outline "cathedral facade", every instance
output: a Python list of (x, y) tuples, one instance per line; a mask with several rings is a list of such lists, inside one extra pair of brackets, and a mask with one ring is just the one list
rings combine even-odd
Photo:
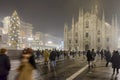
[(118, 29), (117, 20), (117, 16), (112, 16), (111, 25), (105, 21), (104, 11), (103, 13), (100, 18), (99, 16), (98, 18), (98, 12), (97, 5), (94, 9), (89, 12), (84, 12), (83, 9), (79, 10), (79, 14), (78, 21), (76, 21), (75, 23), (74, 18), (73, 16), (72, 21), (71, 29), (69, 29), (70, 27), (66, 24), (65, 23), (64, 30), (64, 50), (75, 50), (82, 51), (90, 49), (93, 49), (97, 50), (106, 49), (113, 50), (117, 49), (118, 39)]

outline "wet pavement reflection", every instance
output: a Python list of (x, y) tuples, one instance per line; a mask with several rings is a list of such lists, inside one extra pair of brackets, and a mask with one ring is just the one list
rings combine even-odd
[[(38, 69), (34, 71), (34, 75), (33, 73), (34, 80), (66, 80), (66, 78), (70, 76), (80, 69), (81, 68), (87, 64), (86, 61), (87, 60), (82, 60), (81, 58), (77, 58), (75, 59), (68, 59), (60, 61), (57, 62), (57, 66), (54, 68), (52, 67), (50, 63), (47, 65), (42, 64), (38, 63), (37, 65)], [(9, 77), (9, 79), (7, 80), (14, 80), (15, 75), (17, 74), (15, 70), (11, 70)], [(15, 63), (14, 65), (16, 65)]]
[(85, 71), (84, 75), (81, 76), (80, 74), (77, 78), (73, 79), (76, 80), (120, 80), (120, 74), (116, 75), (115, 73), (113, 76), (112, 72), (112, 68), (110, 63), (109, 67), (105, 67), (105, 63), (106, 65), (105, 61), (99, 61), (97, 62), (96, 63), (96, 67), (90, 70), (86, 70), (86, 73)]

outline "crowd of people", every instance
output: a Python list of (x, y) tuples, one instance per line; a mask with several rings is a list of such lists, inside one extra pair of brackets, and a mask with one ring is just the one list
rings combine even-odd
[[(81, 58), (82, 55), (83, 57), (84, 58), (82, 59), (87, 60), (89, 68), (90, 69), (95, 67), (97, 65), (95, 64), (99, 57), (102, 60), (100, 61), (106, 60), (105, 68), (106, 67), (108, 67), (109, 63), (112, 63), (113, 73), (114, 76), (115, 72), (116, 72), (117, 75), (119, 73), (120, 63), (120, 55), (118, 51), (113, 51), (111, 54), (110, 50), (99, 50), (95, 51), (94, 49), (85, 51), (65, 51), (53, 49), (54, 50), (47, 50), (49, 49), (42, 50), (38, 50), (34, 51), (30, 48), (25, 48), (22, 52), (20, 58), (19, 57), (20, 63), (20, 64), (18, 68), (16, 69), (16, 72), (20, 73), (16, 76), (15, 75), (15, 80), (33, 80), (32, 77), (32, 73), (34, 69), (37, 69), (36, 63), (36, 59), (38, 61), (41, 59), (39, 58), (44, 58), (44, 65), (50, 64), (48, 63), (50, 62), (52, 67), (55, 68), (56, 66), (56, 60), (58, 60), (62, 58), (66, 59), (70, 59), (71, 57), (74, 58), (77, 56)], [(7, 75), (8, 77), (9, 73), (11, 66), (9, 57), (7, 55), (7, 49), (2, 48), (1, 50), (0, 48), (0, 80), (7, 80)]]
[(116, 50), (117, 51), (114, 50), (111, 54), (110, 50), (104, 50), (102, 49), (101, 51), (97, 51), (95, 52), (93, 48), (90, 52), (90, 50), (86, 51), (86, 55), (88, 63), (89, 68), (92, 68), (96, 66), (95, 63), (98, 57), (101, 57), (101, 60), (105, 60), (106, 62), (105, 67), (108, 67), (109, 63), (112, 63), (113, 72), (113, 76), (114, 75), (116, 71), (116, 76), (119, 72), (120, 64), (120, 53)]

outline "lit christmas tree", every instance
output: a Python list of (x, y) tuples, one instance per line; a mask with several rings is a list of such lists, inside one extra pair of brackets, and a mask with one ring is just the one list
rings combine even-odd
[(18, 49), (20, 46), (20, 20), (16, 11), (14, 11), (14, 12), (10, 18), (10, 24), (8, 30), (9, 43), (9, 47), (10, 45), (13, 49), (14, 48)]

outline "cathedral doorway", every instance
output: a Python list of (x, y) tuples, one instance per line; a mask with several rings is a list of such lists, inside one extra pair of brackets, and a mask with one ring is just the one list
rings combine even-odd
[(85, 51), (89, 50), (89, 45), (87, 43), (85, 46)]

